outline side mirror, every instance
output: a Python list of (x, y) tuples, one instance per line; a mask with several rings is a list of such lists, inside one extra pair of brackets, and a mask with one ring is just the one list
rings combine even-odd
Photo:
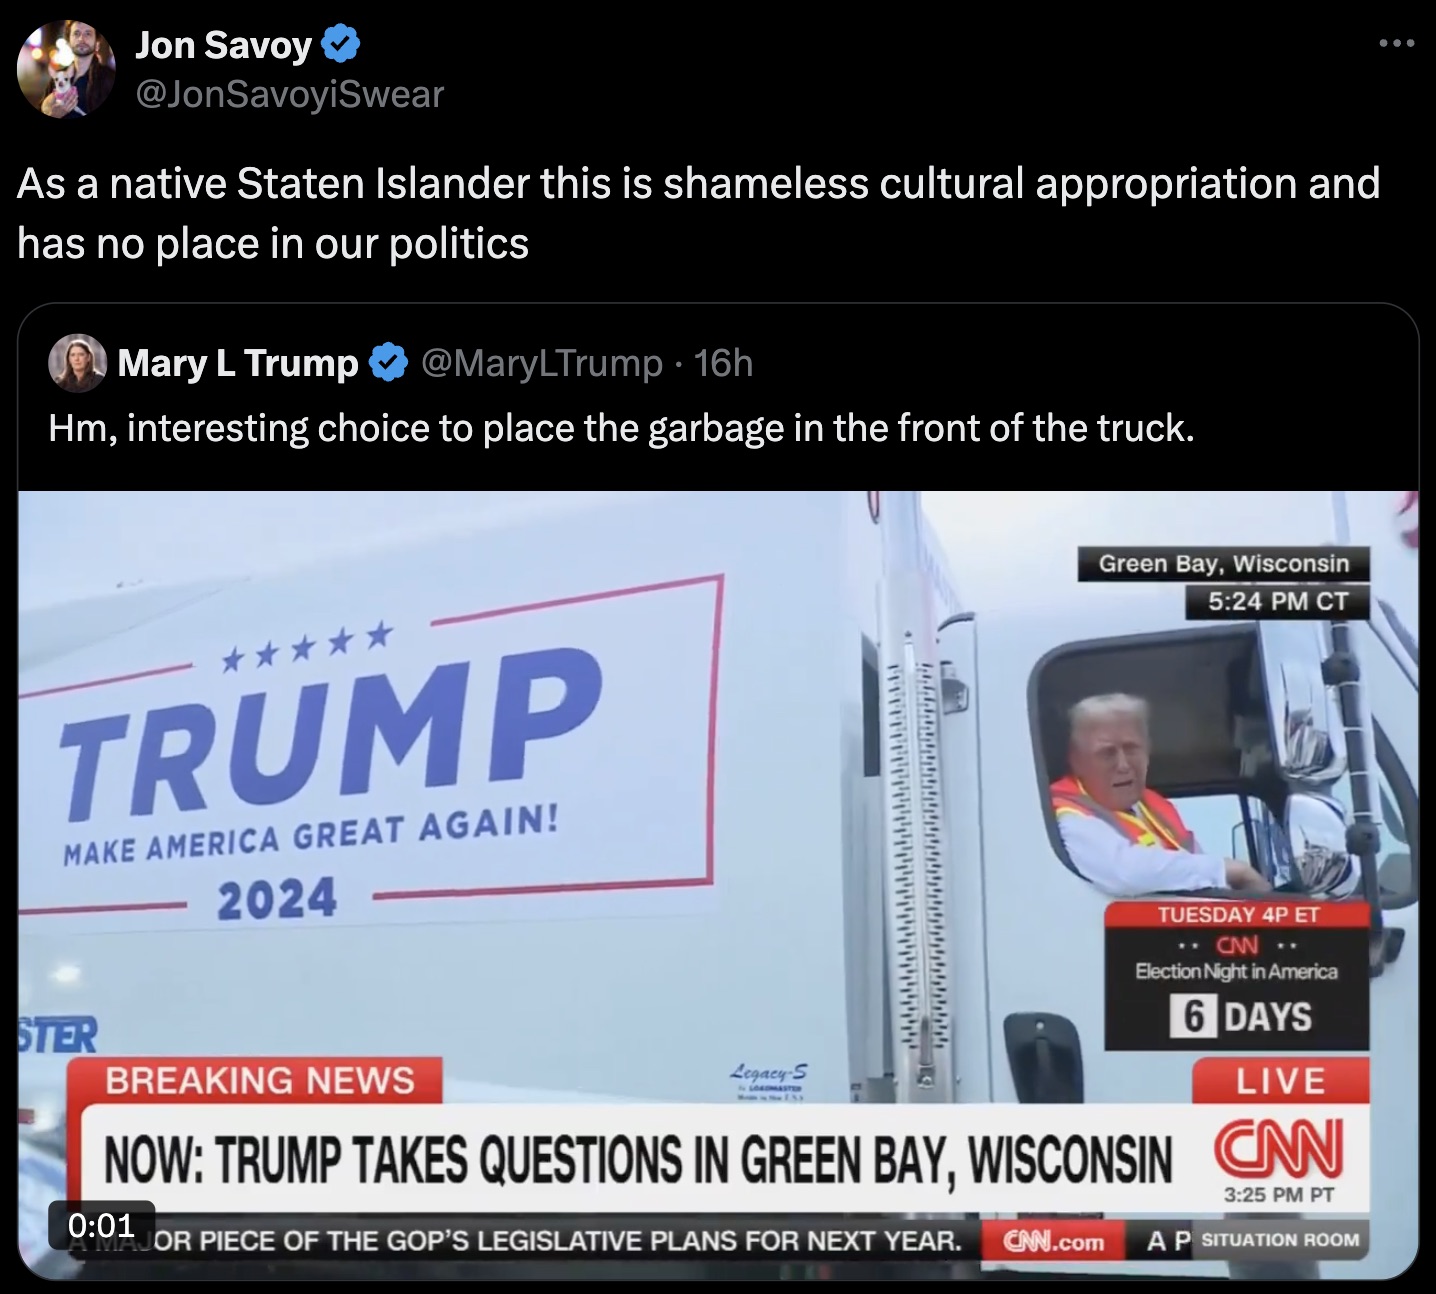
[(1284, 814), (1286, 841), (1290, 849), (1292, 878), (1306, 895), (1327, 899), (1345, 899), (1357, 893), (1361, 886), (1360, 863), (1349, 854), (1346, 843), (1347, 823), (1344, 809), (1338, 800), (1315, 794), (1293, 793), (1288, 797)]
[(1345, 738), (1335, 691), (1322, 678), (1322, 663), (1327, 653), (1324, 635), (1318, 622), (1261, 622), (1258, 627), (1265, 691), (1278, 771), (1288, 781), (1308, 786), (1324, 786), (1339, 780), (1346, 771)]

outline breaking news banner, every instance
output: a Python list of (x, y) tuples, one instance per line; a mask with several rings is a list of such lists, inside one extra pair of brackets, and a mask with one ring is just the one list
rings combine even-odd
[(1365, 621), (1370, 620), (1371, 594), (1370, 585), (1188, 585), (1185, 590), (1185, 617), (1187, 621), (1238, 621), (1255, 620), (1292, 621), (1332, 620)]
[(1363, 903), (1311, 903), (1261, 900), (1214, 905), (1152, 901), (1111, 903), (1106, 910), (1105, 977), (1106, 981), (1105, 1046), (1107, 1051), (1245, 1051), (1364, 1052), (1369, 1050), (1369, 907)]
[(961, 1263), (1183, 1261), (1232, 1258), (1289, 1261), (1294, 1251), (1324, 1259), (1360, 1259), (1369, 1241), (1366, 1221), (1308, 1219), (1214, 1222), (1097, 1219), (908, 1219), (884, 1217), (581, 1216), (365, 1215), (131, 1215), (143, 1205), (56, 1201), (49, 1211), (50, 1244), (83, 1261), (155, 1260), (378, 1262), (411, 1259), (441, 1262), (507, 1262), (561, 1258), (591, 1260), (685, 1260), (794, 1263), (869, 1262)]
[[(702, 1214), (1201, 1214), (1227, 1211), (1239, 1152), (1222, 1149), (1254, 1114), (1249, 1104), (1057, 1105), (442, 1105), (440, 1061), (394, 1059), (365, 1075), (366, 1098), (332, 1094), (355, 1091), (356, 1062), (329, 1058), (78, 1058), (67, 1071), (67, 1197), (78, 1201), (143, 1197), (161, 1214), (349, 1213)], [(1369, 1194), (1368, 1105), (1337, 1105), (1319, 1099), (1307, 1104), (1272, 1103), (1279, 1130), (1336, 1119), (1341, 1126), (1339, 1162), (1322, 1160), (1326, 1183), (1305, 1212), (1365, 1214)], [(1267, 1185), (1296, 1188), (1306, 1177), (1278, 1156)]]
[(1078, 549), (1078, 582), (1109, 583), (1279, 583), (1361, 584), (1370, 582), (1371, 562), (1370, 547), (1321, 547), (1169, 548), (1097, 547), (1085, 546)]

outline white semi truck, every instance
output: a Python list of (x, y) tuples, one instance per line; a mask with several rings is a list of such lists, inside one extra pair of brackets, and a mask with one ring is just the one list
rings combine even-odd
[[(1417, 1253), (1417, 665), (1413, 636), (1377, 605), (1370, 625), (1187, 624), (1180, 590), (1076, 587), (1074, 552), (1018, 611), (973, 614), (912, 493), (708, 493), (578, 503), (498, 527), (476, 522), (432, 540), (242, 580), (135, 590), (20, 617), (19, 1095), (22, 1253), (46, 1275), (76, 1270), (44, 1249), (42, 1208), (63, 1185), (64, 1066), (73, 1055), (442, 1055), (448, 1101), (1187, 1102), (1193, 1054), (1104, 1051), (1104, 897), (1066, 865), (1045, 788), (1061, 771), (1065, 708), (1092, 692), (1138, 692), (1155, 714), (1152, 780), (1189, 815), (1216, 804), (1229, 822), (1301, 824), (1347, 850), (1346, 828), (1387, 820), (1357, 850), (1362, 894), (1376, 902), (1371, 961), (1372, 1233), (1365, 1260), (1326, 1266), (1325, 1277), (1395, 1277)], [(1299, 702), (1331, 758), (1312, 766), (1285, 737), (1287, 712)], [(1171, 1265), (1103, 1264), (1103, 1275), (1172, 1275)], [(1181, 1275), (1229, 1277), (1225, 1264), (1191, 1264)]]

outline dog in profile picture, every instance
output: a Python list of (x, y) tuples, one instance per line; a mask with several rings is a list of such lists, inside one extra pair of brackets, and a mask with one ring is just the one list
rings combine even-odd
[[(51, 81), (50, 93), (57, 100), (68, 102), (75, 95), (74, 86), (75, 70), (73, 62), (62, 64), (52, 59), (49, 66)], [(86, 114), (78, 107), (73, 110), (75, 115), (82, 116)]]

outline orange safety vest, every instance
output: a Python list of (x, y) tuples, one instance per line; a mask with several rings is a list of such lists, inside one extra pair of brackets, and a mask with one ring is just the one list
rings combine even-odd
[(1174, 805), (1151, 789), (1145, 791), (1140, 802), (1131, 811), (1117, 812), (1103, 807), (1090, 797), (1079, 780), (1070, 775), (1052, 783), (1050, 789), (1054, 813), (1058, 816), (1072, 814), (1097, 818), (1114, 827), (1136, 844), (1157, 847), (1173, 851), (1194, 852), (1195, 837), (1186, 827)]

